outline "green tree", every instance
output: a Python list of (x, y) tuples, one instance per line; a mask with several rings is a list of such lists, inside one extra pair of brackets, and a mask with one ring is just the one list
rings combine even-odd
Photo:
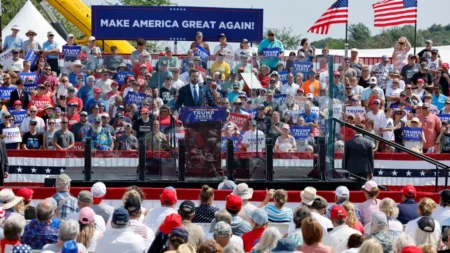
[(330, 49), (343, 49), (345, 46), (345, 40), (343, 39), (334, 39), (330, 37), (327, 38), (322, 40), (312, 42), (311, 45), (315, 47), (316, 48), (323, 48), (327, 47)]
[(276, 39), (280, 40), (283, 44), (285, 49), (290, 50), (294, 50), (299, 48), (300, 46), (301, 39), (301, 35), (297, 35), (293, 33), (293, 31), (292, 27), (284, 27), (280, 29), (272, 28), (265, 28), (264, 37), (264, 39), (267, 39), (267, 34), (269, 30), (273, 31), (276, 37)]
[(359, 23), (357, 24), (353, 24), (349, 25), (348, 30), (348, 39), (349, 47), (352, 48), (366, 48), (369, 41), (371, 37), (371, 33), (369, 28), (365, 25), (363, 23)]

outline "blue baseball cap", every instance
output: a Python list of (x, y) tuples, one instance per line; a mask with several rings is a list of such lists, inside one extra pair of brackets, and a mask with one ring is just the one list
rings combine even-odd
[(123, 208), (119, 208), (115, 210), (114, 211), (112, 218), (111, 226), (114, 228), (121, 228), (127, 226), (129, 222), (130, 216), (129, 218), (129, 214), (127, 210)]
[(62, 248), (61, 253), (78, 253), (78, 246), (76, 242), (77, 241), (71, 240), (65, 242)]
[(283, 238), (279, 240), (278, 241), (276, 246), (274, 249), (273, 248), (271, 252), (284, 253), (291, 253), (296, 251), (296, 248), (297, 246), (295, 241), (291, 239), (287, 238)]

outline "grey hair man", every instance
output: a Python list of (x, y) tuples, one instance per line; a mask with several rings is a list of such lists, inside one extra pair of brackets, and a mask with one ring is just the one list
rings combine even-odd
[(409, 234), (405, 233), (402, 233), (393, 241), (392, 245), (392, 249), (394, 250), (394, 252), (398, 253), (402, 252), (403, 248), (410, 246), (415, 246), (415, 242), (414, 240)]
[(223, 249), (223, 253), (244, 253), (244, 251), (243, 247), (239, 245), (236, 243), (230, 242), (232, 243), (230, 243)]
[[(54, 252), (60, 252), (62, 249), (66, 241), (76, 240), (78, 234), (80, 230), (79, 222), (75, 220), (65, 220), (67, 221), (62, 221), (59, 226), (59, 233), (58, 240), (56, 243), (52, 244), (48, 244), (44, 245), (43, 250), (43, 251), (46, 250)], [(88, 252), (86, 248), (83, 244), (79, 243), (77, 243), (79, 253), (80, 252), (86, 253)]]
[(26, 222), (23, 216), (19, 215), (10, 215), (10, 216), (5, 222), (3, 226), (4, 232), (4, 239), (11, 241), (15, 241), (20, 240), (21, 236), (23, 235)]
[[(84, 190), (79, 192), (77, 204), (78, 202), (78, 210), (80, 210), (85, 207), (91, 207), (93, 204), (93, 196), (91, 192), (86, 190)], [(95, 214), (94, 219), (95, 229), (102, 233), (106, 233), (106, 225), (105, 221), (102, 216)], [(70, 219), (79, 221), (79, 213), (78, 211), (76, 212), (66, 216), (66, 220), (70, 220)]]
[[(214, 224), (220, 223), (219, 222), (223, 222), (230, 225), (231, 228), (232, 220), (232, 215), (225, 209), (224, 209), (215, 213), (215, 222), (218, 221)], [(243, 248), (243, 241), (241, 237), (234, 235), (232, 235), (230, 239), (230, 243), (234, 243), (238, 245), (242, 248)], [(210, 233), (207, 234), (206, 237), (209, 240), (215, 240), (215, 235), (214, 237), (215, 229), (215, 225), (211, 226)]]
[(70, 184), (71, 180), (69, 176), (65, 174), (60, 174), (56, 180), (56, 188), (57, 192), (53, 197), (56, 201), (57, 206), (56, 207), (56, 214), (55, 216), (63, 220), (70, 214), (78, 212), (77, 200), (74, 196), (70, 194)]
[(231, 225), (223, 221), (221, 221), (217, 223), (216, 224), (214, 228), (214, 239), (222, 248), (226, 247), (226, 245), (230, 243), (231, 238), (233, 234), (232, 233)]

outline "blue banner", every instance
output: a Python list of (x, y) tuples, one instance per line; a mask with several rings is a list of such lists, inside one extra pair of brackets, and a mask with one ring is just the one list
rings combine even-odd
[(0, 87), (0, 99), (9, 99), (10, 97), (11, 92), (15, 90), (16, 90), (16, 88), (2, 87)]
[(162, 40), (195, 41), (196, 33), (200, 30), (203, 34), (203, 40), (216, 42), (220, 33), (226, 33), (228, 42), (240, 42), (244, 37), (251, 42), (260, 42), (263, 38), (263, 9), (212, 8), (196, 7), (170, 6), (91, 6), (92, 20), (92, 35), (99, 40), (136, 40), (136, 38), (142, 38), (148, 40)]
[(180, 120), (186, 124), (190, 123), (201, 122), (219, 121), (222, 122), (226, 120), (226, 108), (220, 107), (182, 107), (181, 110), (180, 114), (179, 119)]
[(303, 140), (307, 139), (310, 135), (312, 130), (311, 131), (311, 126), (291, 126), (290, 129), (292, 134), (296, 140)]
[[(408, 106), (404, 106), (404, 111), (408, 112), (406, 113), (410, 113), (412, 112), (412, 108)], [(398, 108), (398, 104), (391, 104), (391, 108), (393, 109), (397, 109)]]
[(287, 77), (289, 73), (286, 69), (285, 71), (282, 71), (278, 73), (280, 76), (279, 81), (280, 81), (284, 84), (286, 84), (288, 82), (288, 78)]
[(278, 104), (281, 105), (285, 104), (287, 97), (287, 95), (285, 94), (277, 94), (273, 96), (273, 100)]
[(255, 109), (251, 109), (247, 111), (253, 118), (255, 118), (257, 114), (257, 110)]
[(194, 56), (199, 56), (203, 62), (208, 62), (210, 54), (206, 49), (202, 47), (197, 45), (194, 52)]
[(117, 72), (116, 76), (116, 80), (120, 86), (121, 85), (124, 84), (124, 81), (127, 75), (129, 75), (134, 76), (134, 72), (128, 71), (129, 72), (124, 72), (120, 71), (118, 72)]
[(226, 143), (227, 145), (227, 140), (229, 139), (233, 140), (234, 151), (236, 152), (240, 150), (239, 149), (240, 137), (238, 136), (235, 136), (231, 137), (222, 137), (221, 141), (222, 145), (222, 152), (226, 152), (227, 148)]
[(35, 72), (25, 73), (27, 72), (20, 72), (19, 75), (20, 77), (24, 83), (25, 84), (26, 84), (26, 80), (28, 77), (32, 77), (34, 81), (33, 84), (34, 85), (38, 84), (37, 83), (37, 76)]
[(263, 48), (261, 53), (264, 58), (273, 59), (278, 57), (280, 53), (280, 48)]
[(78, 57), (80, 52), (81, 52), (81, 46), (62, 46), (62, 52), (65, 58), (66, 57)]
[(441, 121), (446, 120), (449, 124), (450, 122), (450, 114), (438, 114), (437, 116), (439, 117)]
[(18, 111), (11, 110), (10, 112), (12, 116), (13, 114), (14, 119), (14, 123), (15, 125), (17, 124), (21, 124), (23, 120), (27, 117), (27, 111), (25, 110), (17, 112)]
[(31, 65), (31, 69), (33, 69), (34, 68), (39, 57), (39, 54), (36, 52), (32, 50), (28, 50), (28, 51), (24, 59), (25, 60), (26, 60), (30, 61)]
[(29, 93), (33, 90), (37, 90), (37, 84), (25, 84), (24, 86), (24, 90)]
[(404, 127), (403, 130), (403, 139), (404, 141), (408, 141), (421, 142), (422, 140), (421, 133), (422, 135), (422, 128), (416, 128), (408, 127)]
[(295, 74), (299, 73), (303, 73), (304, 77), (308, 78), (307, 77), (309, 72), (313, 67), (312, 63), (308, 61), (294, 61), (293, 66), (293, 70)]
[(125, 99), (126, 104), (129, 105), (134, 103), (135, 104), (138, 106), (140, 106), (143, 100), (147, 97), (146, 93), (141, 93), (128, 91), (128, 92)]

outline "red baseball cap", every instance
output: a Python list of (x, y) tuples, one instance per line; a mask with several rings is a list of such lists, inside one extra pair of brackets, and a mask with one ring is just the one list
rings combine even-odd
[(35, 192), (31, 189), (27, 188), (21, 188), (16, 194), (16, 196), (20, 197), (24, 197), (22, 198), (27, 201), (31, 200), (31, 198), (34, 193)]
[(18, 105), (22, 105), (24, 104), (20, 101), (22, 100), (16, 100), (13, 104), (14, 106)]
[(408, 247), (404, 247), (401, 252), (402, 253), (422, 253), (422, 252), (421, 248), (420, 248), (416, 246), (406, 246)]
[(421, 82), (424, 83), (424, 80), (420, 78), (420, 79), (417, 80), (417, 82)]
[[(169, 235), (175, 227), (183, 226), (182, 225), (182, 219), (180, 215), (175, 213), (167, 216), (166, 217), (163, 223), (160, 225), (159, 230), (159, 231), (167, 235)], [(173, 192), (174, 191), (168, 190), (169, 191)]]
[(141, 110), (141, 113), (149, 113), (149, 110), (146, 108), (145, 108)]
[(415, 197), (416, 195), (416, 190), (414, 186), (410, 185), (406, 185), (404, 186), (402, 191), (403, 195), (410, 197)]
[(114, 81), (111, 83), (111, 86), (118, 86), (118, 82)]
[(299, 92), (303, 92), (304, 94), (304, 89), (302, 88), (300, 88), (296, 91)]
[(237, 211), (241, 210), (242, 206), (242, 198), (237, 195), (231, 194), (233, 195), (229, 195), (226, 199), (226, 209), (232, 210), (233, 211)]
[(448, 69), (450, 65), (448, 64), (450, 63), (443, 63), (442, 66), (443, 68), (447, 68)]
[(164, 190), (162, 193), (160, 198), (161, 204), (170, 205), (172, 205), (176, 203), (177, 201), (177, 197), (175, 191), (171, 190)]
[(102, 93), (102, 90), (99, 88), (95, 88), (94, 91), (94, 93)]
[(166, 56), (166, 52), (165, 51), (161, 51), (159, 55), (162, 56)]
[(339, 71), (335, 71), (333, 74), (334, 75), (340, 75), (340, 72)]
[(128, 78), (127, 81), (135, 81), (135, 78), (132, 76)]
[(330, 213), (330, 218), (333, 219), (343, 219), (347, 218), (347, 213), (344, 207), (335, 205), (335, 206), (331, 208)]

